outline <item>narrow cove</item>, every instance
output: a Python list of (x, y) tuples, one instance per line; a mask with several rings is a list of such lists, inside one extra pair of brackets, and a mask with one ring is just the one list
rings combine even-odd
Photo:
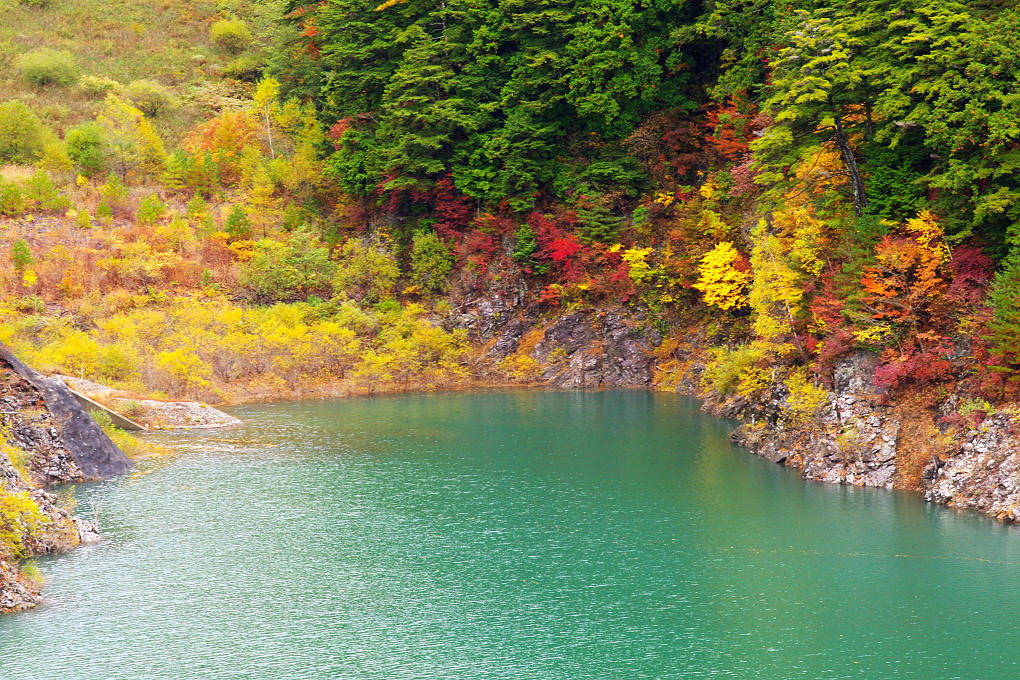
[(48, 579), (46, 603), (36, 611), (0, 618), (0, 677), (10, 680), (47, 677), (134, 678), (798, 678), (983, 678), (1016, 676), (1020, 650), (1008, 642), (1020, 629), (1020, 531), (988, 519), (926, 504), (911, 494), (812, 483), (732, 446), (726, 437), (733, 424), (700, 414), (694, 401), (663, 393), (510, 390), (256, 405), (234, 409), (247, 425), (232, 431), (154, 434), (183, 453), (121, 480), (78, 488), (80, 515), (99, 518), (105, 542), (39, 562)]

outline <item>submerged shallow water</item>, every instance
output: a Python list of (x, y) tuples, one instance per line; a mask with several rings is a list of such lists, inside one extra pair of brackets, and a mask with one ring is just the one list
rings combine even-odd
[(105, 542), (39, 562), (48, 580), (45, 605), (34, 611), (0, 618), (0, 678), (176, 679), (181, 678), (548, 678), (1020, 678), (1020, 532), (983, 518), (928, 505), (911, 495), (813, 484), (728, 444), (729, 423), (701, 415), (694, 403), (672, 395), (631, 392), (503, 391), (391, 397), (249, 406), (234, 411), (247, 425), (232, 431), (152, 435), (183, 452), (129, 477), (78, 489), (80, 515), (99, 518)]

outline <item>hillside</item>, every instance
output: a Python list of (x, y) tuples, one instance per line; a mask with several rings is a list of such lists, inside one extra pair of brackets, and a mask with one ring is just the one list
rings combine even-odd
[[(833, 446), (851, 452), (816, 475), (829, 480), (926, 489), (988, 417), (1007, 435), (1020, 388), (1018, 102), (1017, 10), (1006, 2), (716, 2), (569, 0), (450, 2), (336, 0), (330, 3), (82, 2), (5, 2), (0, 50), (16, 67), (0, 84), (0, 289), (0, 340), (37, 369), (103, 382), (137, 395), (225, 402), (513, 383), (582, 386), (647, 386), (696, 392), (726, 414), (752, 421), (748, 445)], [(854, 441), (872, 412), (839, 416), (847, 363), (867, 366), (869, 408), (898, 424), (880, 432), (905, 444), (878, 468)], [(774, 451), (768, 456), (808, 470), (811, 458)]]

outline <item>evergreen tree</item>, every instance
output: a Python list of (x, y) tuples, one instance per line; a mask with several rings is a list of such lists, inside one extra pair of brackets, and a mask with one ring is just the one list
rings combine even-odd
[(1020, 367), (1020, 307), (1017, 303), (1020, 298), (1020, 250), (1015, 250), (1003, 263), (1002, 269), (996, 274), (989, 293), (989, 301), (993, 310), (993, 318), (989, 325), (989, 335), (993, 345), (993, 352), (1006, 370), (1015, 370)]

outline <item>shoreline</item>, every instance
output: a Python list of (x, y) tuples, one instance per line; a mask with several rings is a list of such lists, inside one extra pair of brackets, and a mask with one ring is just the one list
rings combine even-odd
[[(827, 483), (906, 490), (930, 502), (954, 508), (976, 511), (1006, 523), (1020, 523), (1020, 409), (1004, 408), (974, 426), (950, 435), (941, 432), (943, 448), (933, 452), (917, 445), (925, 436), (934, 437), (930, 410), (911, 410), (874, 385), (875, 356), (859, 351), (837, 363), (834, 386), (823, 404), (807, 417), (791, 408), (789, 387), (781, 382), (771, 383), (761, 399), (751, 400), (740, 395), (714, 395), (703, 383), (709, 352), (694, 339), (664, 355), (660, 350), (664, 339), (639, 321), (629, 326), (626, 341), (607, 346), (605, 335), (594, 332), (577, 339), (575, 329), (579, 319), (585, 324), (605, 316), (605, 310), (583, 310), (564, 314), (543, 327), (543, 340), (531, 350), (541, 376), (526, 380), (493, 380), (493, 364), (474, 362), (476, 373), (455, 382), (437, 385), (392, 382), (386, 385), (358, 386), (350, 379), (333, 382), (321, 381), (276, 394), (235, 393), (225, 408), (249, 404), (352, 399), (380, 396), (449, 392), (539, 389), (571, 392), (631, 389), (672, 393), (699, 401), (703, 413), (739, 422), (729, 438), (755, 455), (796, 470), (805, 479)], [(39, 587), (18, 576), (16, 566), (4, 562), (0, 591), (22, 593), (4, 612), (33, 607), (39, 600)], [(55, 508), (46, 489), (50, 484), (80, 481), (81, 475), (70, 470), (42, 482), (36, 487), (47, 508)], [(79, 530), (79, 543), (100, 539), (92, 526), (64, 512)], [(202, 403), (179, 400), (149, 400), (161, 404), (190, 404), (211, 409)], [(39, 550), (35, 555), (73, 548), (73, 543)], [(192, 429), (205, 426), (198, 422), (157, 429)], [(235, 426), (242, 421), (232, 420), (212, 427)], [(557, 338), (565, 320), (569, 332)], [(518, 349), (514, 341), (504, 358)], [(117, 390), (91, 383), (114, 394)], [(124, 393), (116, 399), (135, 398)]]

